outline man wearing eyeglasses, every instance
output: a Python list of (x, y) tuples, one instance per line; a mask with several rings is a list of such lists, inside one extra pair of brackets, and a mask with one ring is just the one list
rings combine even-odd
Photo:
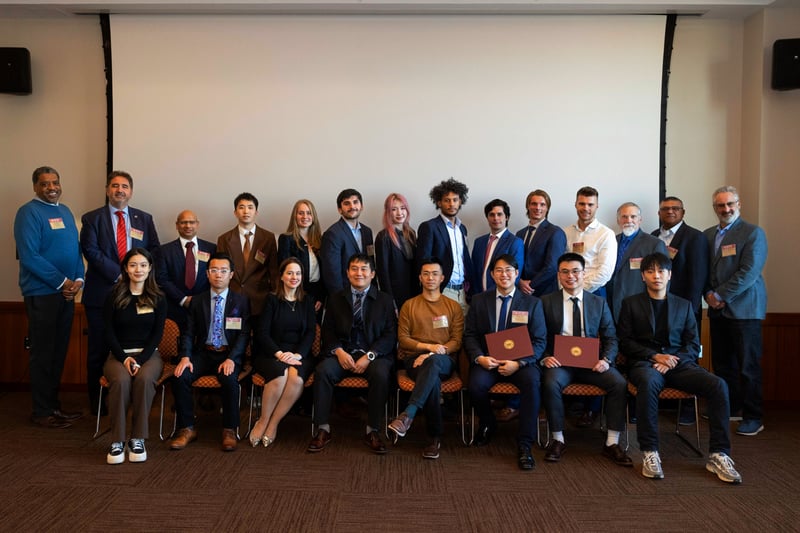
[(215, 375), (221, 384), (223, 422), (222, 451), (234, 451), (237, 446), (236, 430), (239, 425), (239, 394), (238, 375), (243, 363), (250, 334), (250, 311), (247, 297), (230, 289), (230, 284), (234, 274), (234, 263), (227, 254), (218, 252), (210, 257), (207, 273), (210, 289), (192, 299), (186, 329), (181, 339), (180, 360), (174, 372), (173, 393), (175, 400), (177, 433), (170, 443), (171, 450), (181, 450), (197, 438), (194, 422), (192, 383), (201, 376)]
[(761, 322), (766, 315), (767, 294), (762, 272), (766, 262), (768, 249), (765, 232), (759, 227), (740, 218), (740, 202), (737, 190), (731, 186), (723, 186), (712, 193), (712, 205), (720, 224), (704, 230), (710, 250), (710, 273), (704, 296), (709, 307), (710, 329), (712, 345), (712, 361), (714, 372), (726, 381), (729, 389), (730, 413), (741, 411), (742, 420), (736, 430), (737, 434), (751, 436), (763, 431), (762, 381), (761, 358), (762, 345)]

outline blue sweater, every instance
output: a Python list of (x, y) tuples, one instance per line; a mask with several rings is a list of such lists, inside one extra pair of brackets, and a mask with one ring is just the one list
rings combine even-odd
[(73, 216), (69, 208), (62, 204), (49, 204), (35, 198), (18, 209), (14, 224), (14, 235), (20, 264), (19, 283), (23, 296), (41, 296), (60, 292), (62, 285), (66, 279), (84, 279), (84, 264), (80, 251), (77, 227)]

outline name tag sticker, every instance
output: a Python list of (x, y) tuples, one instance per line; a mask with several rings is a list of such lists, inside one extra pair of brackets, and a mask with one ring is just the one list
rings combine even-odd
[(143, 240), (143, 231), (132, 227), (130, 230), (130, 235), (132, 240), (133, 239), (141, 241)]
[(639, 258), (631, 258), (629, 262), (630, 269), (633, 270), (640, 270), (641, 264), (643, 258), (641, 257), (637, 257)]
[(527, 311), (520, 311), (514, 310), (512, 312), (511, 323), (516, 324), (528, 324), (529, 315)]
[(150, 306), (137, 306), (136, 310), (138, 315), (155, 313), (154, 312), (154, 308)]
[(226, 317), (226, 324), (225, 328), (232, 330), (242, 330), (242, 317)]
[(448, 317), (446, 315), (442, 315), (433, 318), (433, 328), (436, 329), (441, 328), (445, 328), (449, 327)]
[(258, 263), (264, 264), (266, 259), (266, 256), (262, 250), (256, 250), (255, 257), (256, 261), (260, 262)]
[(207, 252), (202, 251), (198, 251), (196, 255), (197, 259), (202, 262), (208, 262), (210, 258), (210, 254)]
[(375, 250), (374, 245), (370, 244), (371, 245), (367, 245), (366, 249), (367, 251), (366, 252), (368, 256), (374, 256), (375, 254)]
[(583, 242), (576, 242), (572, 244), (572, 252), (580, 254), (583, 254), (585, 247), (585, 243)]
[(722, 257), (726, 257), (735, 256), (736, 254), (736, 244), (729, 244), (727, 245), (722, 245), (721, 248), (721, 255)]
[(56, 230), (61, 229), (65, 229), (65, 226), (62, 218), (58, 217), (60, 218), (53, 218), (49, 219), (49, 224), (51, 228), (51, 229)]
[(668, 251), (670, 259), (674, 259), (677, 255), (679, 251), (678, 249), (672, 247), (668, 247)]

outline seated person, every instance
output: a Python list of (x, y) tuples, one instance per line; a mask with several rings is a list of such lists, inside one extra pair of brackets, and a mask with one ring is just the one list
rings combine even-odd
[[(476, 446), (488, 445), (496, 428), (496, 421), (490, 405), (489, 389), (499, 381), (512, 382), (520, 391), (519, 433), (517, 437), (518, 451), (518, 467), (523, 470), (531, 470), (536, 465), (530, 450), (535, 439), (539, 407), (540, 372), (537, 364), (543, 353), (546, 342), (546, 331), (541, 302), (538, 298), (516, 290), (515, 281), (518, 276), (518, 263), (512, 255), (504, 254), (497, 257), (491, 264), (489, 268), (496, 287), (473, 297), (466, 319), (463, 343), (468, 360), (472, 362), (468, 388), (472, 404), (479, 416), (479, 427), (474, 442)], [(512, 327), (526, 327), (535, 353), (517, 360), (497, 360), (488, 353), (485, 335)]]
[(372, 283), (375, 276), (375, 269), (373, 257), (359, 252), (350, 257), (346, 273), (349, 286), (328, 296), (322, 327), (322, 359), (315, 369), (314, 396), (314, 422), (317, 432), (307, 448), (310, 453), (321, 452), (332, 439), (329, 422), (334, 386), (347, 376), (362, 376), (368, 381), (368, 422), (364, 442), (375, 454), (384, 454), (388, 451), (377, 433), (381, 425), (388, 394), (396, 341), (396, 314), (391, 296), (378, 290)]
[(645, 257), (641, 264), (641, 272), (647, 292), (627, 297), (622, 303), (618, 328), (620, 346), (629, 363), (629, 379), (637, 389), (637, 431), (639, 446), (644, 455), (641, 475), (653, 479), (662, 479), (664, 475), (659, 454), (658, 411), (659, 394), (664, 387), (674, 388), (707, 398), (710, 434), (709, 453), (706, 469), (723, 481), (738, 484), (742, 479), (729, 455), (730, 449), (729, 406), (728, 389), (724, 380), (708, 372), (697, 364), (699, 342), (693, 308), (689, 301), (667, 292), (672, 263), (667, 255), (655, 253)]
[[(565, 415), (562, 390), (572, 382), (584, 383), (598, 386), (607, 392), (605, 409), (608, 422), (608, 432), (602, 454), (621, 466), (632, 466), (632, 461), (619, 445), (620, 432), (625, 429), (625, 409), (627, 393), (627, 381), (613, 366), (617, 353), (617, 338), (611, 312), (605, 299), (583, 290), (585, 261), (581, 255), (574, 253), (566, 253), (559, 258), (557, 276), (562, 289), (541, 297), (547, 328), (547, 347), (541, 363), (543, 367), (543, 398), (551, 434), (551, 441), (545, 453), (545, 461), (559, 462), (566, 448), (563, 432)], [(564, 366), (553, 354), (555, 335), (578, 336), (600, 339), (600, 351), (598, 360), (592, 369)]]
[(170, 442), (171, 450), (180, 450), (196, 439), (197, 433), (194, 428), (192, 383), (203, 375), (216, 375), (221, 385), (223, 421), (222, 451), (234, 451), (237, 446), (236, 429), (239, 425), (239, 394), (238, 375), (244, 361), (250, 330), (249, 320), (250, 314), (247, 297), (230, 289), (229, 285), (234, 274), (234, 265), (229, 255), (218, 252), (210, 257), (207, 273), (211, 289), (194, 297), (190, 305), (186, 330), (182, 337), (179, 363), (174, 371), (173, 394), (175, 399), (177, 434)]
[(459, 304), (441, 293), (440, 287), (444, 279), (443, 269), (437, 258), (422, 259), (419, 278), (423, 293), (406, 301), (400, 311), (398, 323), (398, 339), (399, 343), (398, 358), (404, 366), (409, 377), (415, 381), (407, 407), (389, 425), (389, 429), (398, 437), (404, 437), (419, 410), (424, 408), (428, 434), (431, 442), (423, 450), (423, 458), (434, 459), (439, 458), (440, 440), (443, 430), (441, 400), (441, 381), (449, 378), (456, 367), (456, 355), (461, 346), (464, 324), (463, 313)]

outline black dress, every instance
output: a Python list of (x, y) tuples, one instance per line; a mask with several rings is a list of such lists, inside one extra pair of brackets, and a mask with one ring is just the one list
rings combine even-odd
[(269, 381), (283, 375), (286, 369), (291, 366), (277, 359), (274, 354), (279, 351), (288, 351), (301, 354), (303, 358), (301, 366), (296, 367), (301, 378), (305, 381), (313, 370), (315, 365), (315, 359), (310, 352), (316, 333), (316, 323), (314, 307), (315, 301), (309, 294), (301, 301), (288, 302), (270, 293), (260, 317), (255, 333), (259, 349), (253, 358), (253, 365), (256, 372)]

